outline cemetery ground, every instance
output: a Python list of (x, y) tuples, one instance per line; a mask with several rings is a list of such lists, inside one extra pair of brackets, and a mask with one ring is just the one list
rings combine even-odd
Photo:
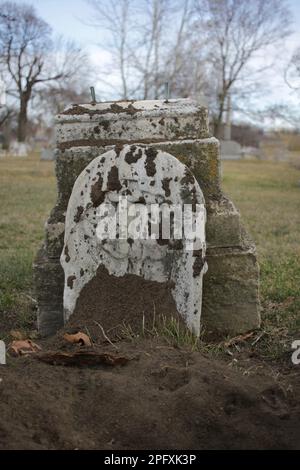
[[(0, 366), (0, 449), (153, 449), (157, 448), (182, 449), (300, 449), (300, 365), (292, 364), (292, 342), (300, 338), (300, 171), (288, 164), (257, 161), (222, 162), (223, 187), (241, 211), (244, 223), (257, 245), (261, 272), (262, 327), (241, 337), (217, 339), (209, 343), (204, 332), (198, 342), (177, 323), (169, 321), (153, 326), (151, 331), (141, 331), (138, 336), (125, 326), (121, 341), (111, 344), (102, 336), (101, 346), (96, 344), (102, 333), (101, 328), (93, 346), (113, 356), (124, 356), (130, 360), (124, 366), (69, 367), (46, 364), (37, 360), (34, 354), (26, 357), (7, 357), (7, 366)], [(64, 346), (60, 335), (46, 340), (38, 337), (35, 321), (36, 315), (34, 295), (32, 288), (32, 261), (43, 239), (43, 224), (55, 201), (56, 193), (53, 162), (40, 162), (35, 154), (27, 159), (0, 159), (0, 338), (8, 344), (14, 337), (29, 338), (45, 350), (62, 348), (67, 352), (76, 346)], [(83, 323), (81, 331), (90, 334)]]

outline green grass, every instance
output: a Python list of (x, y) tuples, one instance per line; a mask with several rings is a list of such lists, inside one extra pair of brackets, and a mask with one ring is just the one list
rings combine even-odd
[[(0, 199), (1, 203), (0, 216), (0, 315), (6, 317), (9, 325), (13, 322), (21, 328), (30, 324), (34, 315), (33, 310), (34, 305), (30, 298), (32, 294), (32, 262), (36, 252), (42, 241), (44, 232), (44, 223), (55, 201), (56, 194), (53, 162), (40, 162), (35, 154), (28, 159), (16, 158), (10, 158), (0, 159)], [(3, 327), (4, 319), (0, 325)]]
[[(263, 354), (269, 357), (279, 357), (285, 349), (290, 346), (290, 339), (300, 337), (300, 171), (287, 164), (255, 161), (222, 162), (223, 188), (240, 210), (244, 224), (256, 243), (261, 270), (261, 294), (263, 309), (262, 315), (264, 336), (257, 344)], [(35, 155), (28, 159), (7, 158), (0, 160), (0, 198), (1, 202), (0, 219), (0, 316), (13, 319), (13, 325), (21, 328), (29, 325), (34, 315), (33, 304), (30, 300), (32, 293), (32, 260), (43, 239), (44, 223), (55, 202), (56, 192), (53, 162), (40, 162)], [(165, 325), (164, 335), (190, 343), (190, 338), (182, 338), (175, 325)]]
[(300, 171), (287, 164), (281, 163), (251, 161), (229, 162), (222, 162), (223, 172), (223, 188), (240, 210), (244, 224), (256, 243), (261, 272), (261, 294), (263, 309), (262, 316), (265, 335), (259, 345), (263, 353), (268, 357), (278, 357), (290, 348), (290, 339), (300, 337), (300, 183)]

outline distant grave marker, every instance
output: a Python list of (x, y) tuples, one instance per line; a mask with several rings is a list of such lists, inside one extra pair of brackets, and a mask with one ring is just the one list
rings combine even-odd
[(28, 156), (28, 152), (29, 148), (27, 143), (23, 142), (19, 142), (15, 141), (13, 142), (12, 142), (9, 148), (9, 154), (14, 157), (19, 157), (24, 158)]
[(55, 159), (55, 157), (54, 150), (51, 148), (42, 148), (40, 154), (40, 159), (43, 161), (51, 161)]
[(222, 140), (220, 143), (221, 158), (224, 160), (238, 160), (242, 158), (243, 154), (241, 145), (237, 142), (230, 140)]

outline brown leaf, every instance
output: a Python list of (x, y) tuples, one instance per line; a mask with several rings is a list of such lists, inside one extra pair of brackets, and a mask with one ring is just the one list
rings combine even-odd
[(79, 332), (75, 334), (71, 334), (65, 333), (63, 337), (67, 341), (74, 344), (74, 343), (78, 343), (84, 346), (91, 346), (91, 342), (89, 338), (85, 333)]
[(117, 356), (110, 353), (100, 353), (92, 351), (76, 351), (72, 353), (67, 352), (55, 351), (48, 351), (50, 352), (41, 353), (35, 356), (39, 360), (46, 363), (54, 365), (75, 366), (85, 366), (104, 365), (115, 366), (120, 365), (124, 365), (130, 360), (123, 356)]
[(35, 353), (41, 350), (41, 347), (35, 343), (30, 340), (16, 340), (11, 343), (9, 347), (9, 351), (11, 355), (18, 356), (30, 354)]

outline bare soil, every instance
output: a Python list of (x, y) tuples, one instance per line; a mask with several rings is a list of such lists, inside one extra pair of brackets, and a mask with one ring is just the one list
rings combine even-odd
[[(256, 354), (255, 348), (234, 356), (213, 356), (192, 350), (192, 343), (182, 347), (169, 336), (159, 335), (159, 325), (154, 317), (155, 309), (164, 314), (168, 321), (178, 315), (170, 291), (170, 286), (147, 281), (132, 275), (121, 278), (115, 278), (100, 270), (95, 278), (83, 289), (70, 322), (53, 337), (33, 340), (42, 347), (42, 353), (60, 352), (66, 354), (86, 351), (128, 358), (124, 365), (95, 365), (80, 361), (71, 366), (43, 363), (38, 358), (40, 352), (24, 357), (7, 356), (7, 365), (0, 366), (0, 449), (103, 449), (107, 450), (160, 449), (300, 449), (300, 366), (293, 366), (289, 356), (279, 362), (263, 362)], [(64, 338), (64, 333), (87, 333), (93, 346), (85, 347), (68, 343)], [(14, 322), (3, 315), (0, 319), (0, 330), (7, 339)]]
[[(300, 381), (298, 368), (285, 366), (279, 371), (275, 367), (246, 357), (238, 367), (222, 359), (212, 360), (198, 352), (191, 352), (171, 345), (161, 338), (137, 338), (133, 341), (124, 340), (115, 343), (115, 347), (109, 344), (97, 345), (96, 349), (129, 357), (129, 362), (123, 366), (69, 367), (44, 364), (32, 356), (14, 358), (8, 356), (8, 364), (0, 367), (0, 449), (182, 449), (300, 449)], [(59, 346), (58, 336), (50, 340), (37, 342), (46, 350)]]
[(96, 342), (103, 337), (97, 323), (101, 325), (111, 338), (119, 335), (126, 326), (130, 326), (130, 330), (135, 333), (148, 329), (152, 329), (153, 324), (157, 324), (162, 319), (181, 321), (177, 311), (175, 302), (172, 296), (170, 283), (162, 283), (146, 280), (139, 276), (128, 274), (122, 277), (111, 276), (104, 266), (100, 266), (95, 276), (83, 288), (77, 301), (74, 313), (71, 317), (66, 329), (78, 330), (84, 326)]

